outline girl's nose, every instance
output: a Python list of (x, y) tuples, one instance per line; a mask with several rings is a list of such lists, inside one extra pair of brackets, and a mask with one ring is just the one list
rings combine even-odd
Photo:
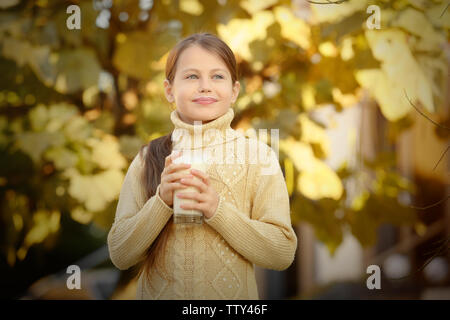
[(204, 91), (208, 92), (211, 91), (211, 87), (208, 81), (209, 80), (202, 80), (201, 82), (200, 80), (199, 91), (202, 92), (206, 92)]

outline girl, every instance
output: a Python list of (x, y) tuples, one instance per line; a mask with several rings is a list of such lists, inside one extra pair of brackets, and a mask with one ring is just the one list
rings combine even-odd
[[(108, 244), (111, 260), (117, 268), (124, 270), (139, 264), (137, 299), (259, 299), (253, 264), (275, 270), (283, 270), (290, 266), (294, 258), (297, 245), (297, 238), (291, 224), (288, 192), (278, 160), (270, 147), (253, 139), (249, 139), (230, 127), (234, 112), (231, 106), (236, 100), (240, 90), (234, 54), (222, 40), (209, 33), (192, 34), (178, 43), (170, 52), (166, 65), (165, 94), (169, 102), (175, 104), (176, 108), (171, 114), (174, 131), (143, 146), (130, 165), (120, 193), (115, 219), (108, 236)], [(214, 153), (215, 159), (204, 172), (192, 169), (185, 173), (189, 165), (172, 161), (178, 156), (172, 153), (172, 149), (193, 150), (198, 127), (194, 121), (201, 121), (200, 150)], [(199, 191), (181, 193), (180, 198), (196, 200), (183, 208), (200, 210), (203, 214), (204, 223), (192, 225), (173, 224), (173, 194), (189, 186), (194, 187)], [(269, 166), (276, 169), (268, 173), (267, 166), (253, 161), (255, 146), (270, 154)], [(178, 141), (177, 149), (171, 144), (180, 137), (175, 131), (185, 138)]]

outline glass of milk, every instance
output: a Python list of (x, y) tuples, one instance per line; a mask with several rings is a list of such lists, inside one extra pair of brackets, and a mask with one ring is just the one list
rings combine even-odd
[[(191, 186), (187, 186), (186, 188), (180, 189), (176, 189), (174, 192), (173, 206), (174, 216), (174, 223), (179, 224), (203, 224), (203, 212), (196, 210), (184, 209), (180, 207), (183, 204), (197, 202), (194, 200), (177, 197), (177, 194), (182, 193), (195, 192), (199, 192), (198, 188)], [(191, 174), (189, 169), (195, 169), (206, 173), (206, 164), (203, 160), (202, 156), (191, 150), (184, 150), (181, 156), (174, 159), (172, 163), (186, 163), (191, 164), (190, 168), (180, 171), (186, 174)], [(190, 179), (200, 179), (195, 176)]]

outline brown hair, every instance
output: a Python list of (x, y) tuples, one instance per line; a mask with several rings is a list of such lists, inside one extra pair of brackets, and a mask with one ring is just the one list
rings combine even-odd
[[(232, 85), (238, 80), (238, 75), (235, 56), (226, 43), (216, 36), (210, 33), (197, 33), (180, 40), (170, 52), (167, 59), (165, 68), (166, 78), (170, 84), (173, 84), (177, 68), (177, 62), (182, 52), (193, 45), (198, 45), (204, 49), (209, 51), (221, 58), (226, 65), (231, 75)], [(145, 163), (141, 181), (146, 191), (147, 200), (155, 194), (161, 179), (161, 174), (164, 168), (165, 162), (165, 158), (171, 153), (172, 149), (171, 132), (169, 134), (153, 140), (146, 145), (141, 146), (139, 153), (142, 157), (143, 149), (148, 146), (144, 162)], [(160, 251), (164, 253), (166, 249), (167, 240), (170, 228), (173, 224), (173, 219), (171, 217), (158, 236), (149, 248), (146, 254), (146, 257), (139, 269), (139, 275), (145, 271), (149, 275), (150, 268), (154, 267), (155, 261), (156, 253)], [(161, 267), (165, 268), (163, 262)]]

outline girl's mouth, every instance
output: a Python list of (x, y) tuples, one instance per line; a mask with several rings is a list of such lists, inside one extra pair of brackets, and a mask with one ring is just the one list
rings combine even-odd
[(209, 104), (216, 102), (217, 102), (217, 99), (212, 98), (208, 97), (203, 97), (195, 99), (194, 98), (193, 102), (204, 105)]

